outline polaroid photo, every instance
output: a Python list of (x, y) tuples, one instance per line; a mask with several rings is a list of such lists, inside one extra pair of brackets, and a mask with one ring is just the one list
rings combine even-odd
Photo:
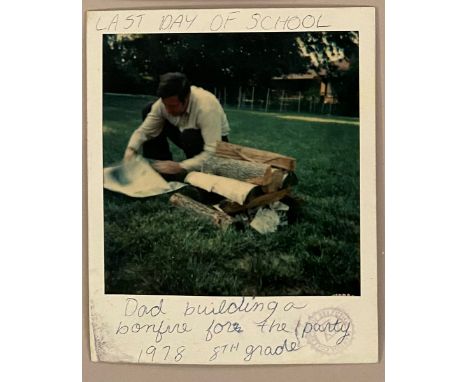
[(87, 11), (86, 40), (89, 304), (91, 357), (93, 361), (153, 364), (195, 364), (214, 365), (370, 363), (378, 361), (376, 188), (375, 41), (375, 13), (372, 7), (347, 8), (304, 8), (135, 10)]

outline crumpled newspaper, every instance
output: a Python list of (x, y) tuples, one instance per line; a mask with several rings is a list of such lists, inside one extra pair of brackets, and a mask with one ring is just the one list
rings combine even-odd
[(152, 167), (146, 159), (140, 156), (138, 156), (133, 159), (121, 163), (115, 166), (104, 168), (103, 181), (105, 189), (121, 193), (131, 197), (146, 197), (158, 195), (174, 191), (187, 185), (179, 182), (168, 182), (156, 171)]
[(267, 207), (262, 207), (258, 209), (254, 218), (250, 223), (250, 226), (258, 232), (262, 234), (271, 233), (276, 232), (279, 225), (287, 225), (287, 218), (286, 213), (289, 209), (289, 206), (279, 201), (272, 203)]

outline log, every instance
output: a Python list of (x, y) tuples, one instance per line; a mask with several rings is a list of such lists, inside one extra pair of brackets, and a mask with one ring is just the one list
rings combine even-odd
[(249, 209), (269, 204), (279, 200), (286, 196), (290, 193), (291, 189), (290, 188), (286, 188), (279, 191), (266, 194), (260, 196), (253, 199), (248, 203), (243, 205), (227, 200), (220, 202), (219, 207), (227, 214), (234, 214), (245, 211)]
[(265, 186), (271, 183), (272, 179), (272, 169), (270, 165), (254, 162), (250, 162), (243, 160), (224, 158), (216, 156), (213, 156), (204, 162), (200, 172), (221, 176), (238, 180), (262, 186)]
[(288, 172), (283, 179), (282, 183), (282, 187), (289, 187), (294, 186), (298, 184), (298, 180), (297, 175), (293, 172)]
[(181, 207), (195, 214), (196, 215), (209, 220), (217, 226), (223, 229), (228, 228), (233, 222), (233, 218), (221, 211), (216, 210), (194, 200), (187, 196), (183, 195), (179, 193), (175, 193), (169, 198), (170, 203), (176, 206)]
[(270, 193), (275, 192), (283, 188), (283, 181), (287, 175), (287, 172), (283, 170), (279, 169), (273, 169), (272, 172), (271, 179), (269, 183), (262, 187), (263, 192), (266, 193)]
[(237, 145), (222, 141), (217, 141), (216, 154), (219, 157), (235, 159), (267, 164), (273, 167), (275, 167), (290, 171), (294, 171), (296, 167), (296, 161), (294, 158), (281, 155), (277, 153)]
[(205, 173), (193, 171), (187, 175), (184, 181), (185, 182), (209, 192), (214, 192), (240, 204), (244, 204), (256, 196), (261, 192), (261, 187), (253, 184), (233, 179)]
[(281, 189), (290, 187), (294, 186), (298, 184), (298, 179), (295, 173), (290, 171), (289, 173), (284, 170), (278, 169), (273, 169), (270, 183), (262, 187), (263, 192), (266, 193), (275, 192)]

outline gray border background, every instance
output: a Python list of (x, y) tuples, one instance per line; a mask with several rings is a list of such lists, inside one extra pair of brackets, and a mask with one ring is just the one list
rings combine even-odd
[[(82, 101), (83, 119), (83, 211), (83, 258), (82, 262), (83, 282), (82, 307), (82, 360), (83, 382), (95, 382), (198, 381), (220, 381), (224, 382), (245, 381), (285, 381), (344, 382), (348, 381), (375, 382), (384, 381), (384, 331), (385, 327), (384, 294), (384, 127), (384, 0), (344, 0), (338, 1), (328, 0), (290, 1), (278, 0), (207, 0), (203, 1), (155, 0), (83, 0), (82, 5), (83, 47), (83, 97)], [(87, 190), (86, 111), (86, 10), (136, 9), (221, 8), (269, 8), (292, 7), (344, 7), (346, 6), (371, 6), (376, 8), (376, 95), (377, 209), (378, 300), (379, 326), (379, 362), (374, 364), (320, 365), (274, 365), (224, 366), (148, 365), (96, 363), (90, 361), (89, 333), (87, 231)]]

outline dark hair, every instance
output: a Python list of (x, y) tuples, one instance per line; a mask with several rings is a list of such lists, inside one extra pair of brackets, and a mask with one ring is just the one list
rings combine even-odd
[(164, 74), (160, 76), (160, 80), (159, 85), (157, 91), (157, 96), (164, 98), (173, 96), (177, 96), (180, 101), (184, 102), (190, 92), (190, 84), (185, 74), (178, 72), (170, 72)]

